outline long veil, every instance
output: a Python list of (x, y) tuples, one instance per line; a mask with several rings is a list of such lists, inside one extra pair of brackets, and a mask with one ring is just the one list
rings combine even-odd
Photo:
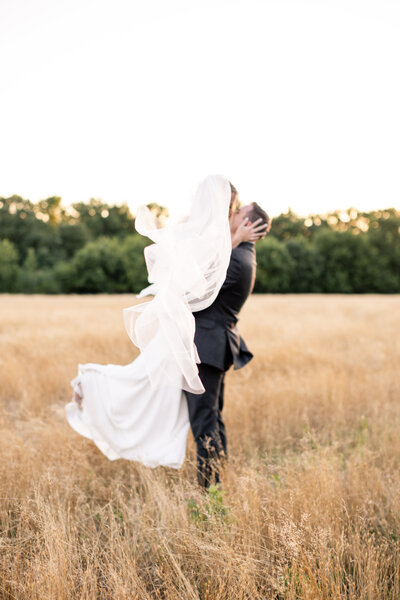
[(157, 290), (152, 300), (124, 309), (124, 321), (127, 332), (133, 343), (140, 348), (143, 364), (151, 386), (155, 389), (161, 388), (167, 383), (193, 393), (200, 393), (204, 391), (197, 369), (198, 356), (194, 343), (195, 324), (192, 312), (204, 309), (214, 301), (225, 279), (231, 252), (231, 238), (228, 217), (231, 192), (228, 180), (220, 175), (210, 175), (200, 183), (194, 195), (188, 217), (182, 222), (159, 229), (154, 217), (147, 207), (141, 207), (137, 213), (136, 230), (154, 242), (144, 250), (149, 283), (148, 292)]
[(130, 338), (141, 350), (140, 355), (128, 365), (78, 364), (78, 374), (71, 383), (80, 401), (71, 401), (66, 407), (67, 421), (80, 434), (92, 440), (111, 461), (120, 458), (138, 461), (150, 467), (162, 465), (180, 469), (185, 457), (186, 440), (189, 427), (188, 410), (182, 389), (198, 393), (203, 391), (196, 364), (198, 357), (194, 342), (195, 324), (193, 312), (207, 307), (212, 303), (224, 281), (231, 253), (231, 240), (228, 219), (230, 195), (230, 185), (223, 176), (208, 176), (199, 186), (194, 196), (189, 215), (185, 221), (159, 229), (151, 212), (143, 207), (137, 214), (136, 226), (138, 232), (150, 238), (154, 242), (144, 250), (150, 285), (144, 293), (157, 291), (152, 299), (124, 310), (125, 325)]

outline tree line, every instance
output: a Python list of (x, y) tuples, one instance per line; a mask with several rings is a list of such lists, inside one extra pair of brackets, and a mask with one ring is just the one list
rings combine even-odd
[[(147, 274), (142, 251), (151, 241), (137, 234), (134, 227), (135, 219), (127, 205), (110, 205), (95, 199), (63, 207), (60, 197), (52, 197), (35, 203), (17, 196), (0, 198), (0, 292), (39, 293), (136, 293), (147, 285)], [(303, 219), (290, 211), (273, 219), (270, 235), (256, 245), (258, 267), (255, 291), (262, 293), (400, 293), (400, 211), (393, 209), (364, 212), (352, 208), (325, 215), (313, 215)], [(149, 208), (162, 220), (168, 215), (167, 208), (152, 203)]]

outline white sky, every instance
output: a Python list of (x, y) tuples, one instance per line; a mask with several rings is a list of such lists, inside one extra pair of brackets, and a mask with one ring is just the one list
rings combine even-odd
[(196, 182), (209, 173), (223, 173), (236, 185), (244, 202), (256, 200), (273, 216), (290, 207), (301, 215), (352, 206), (365, 210), (400, 205), (400, 0), (0, 0), (0, 195), (18, 194), (35, 201), (53, 195), (61, 195), (65, 204), (97, 196), (110, 203), (127, 201), (134, 211), (137, 204), (157, 201), (176, 212)]

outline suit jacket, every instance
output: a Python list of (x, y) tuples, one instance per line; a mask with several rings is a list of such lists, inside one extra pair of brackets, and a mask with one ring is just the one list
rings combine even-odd
[(254, 287), (256, 271), (256, 260), (254, 243), (244, 242), (237, 247), (233, 248), (225, 282), (212, 305), (205, 309), (194, 313), (196, 328), (194, 339), (201, 362), (226, 371), (233, 364), (235, 369), (239, 369), (249, 362), (253, 356), (242, 339), (236, 326), (240, 310)]

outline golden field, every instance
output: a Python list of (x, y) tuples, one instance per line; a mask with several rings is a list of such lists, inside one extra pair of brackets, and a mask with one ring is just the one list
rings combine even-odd
[(254, 600), (337, 599), (400, 600), (400, 297), (390, 296), (253, 296), (244, 307), (240, 329), (255, 357), (248, 367), (227, 375), (225, 416), (230, 456), (223, 480), (224, 497), (219, 491), (205, 496), (196, 488), (194, 444), (190, 436), (187, 461), (181, 471), (147, 468), (125, 461), (109, 462), (93, 445), (70, 429), (64, 417), (64, 406), (71, 396), (70, 380), (75, 376), (77, 362), (129, 363), (136, 353), (123, 329), (121, 309), (136, 301), (133, 296), (0, 296), (0, 396), (1, 404), (0, 599), (83, 599)]

